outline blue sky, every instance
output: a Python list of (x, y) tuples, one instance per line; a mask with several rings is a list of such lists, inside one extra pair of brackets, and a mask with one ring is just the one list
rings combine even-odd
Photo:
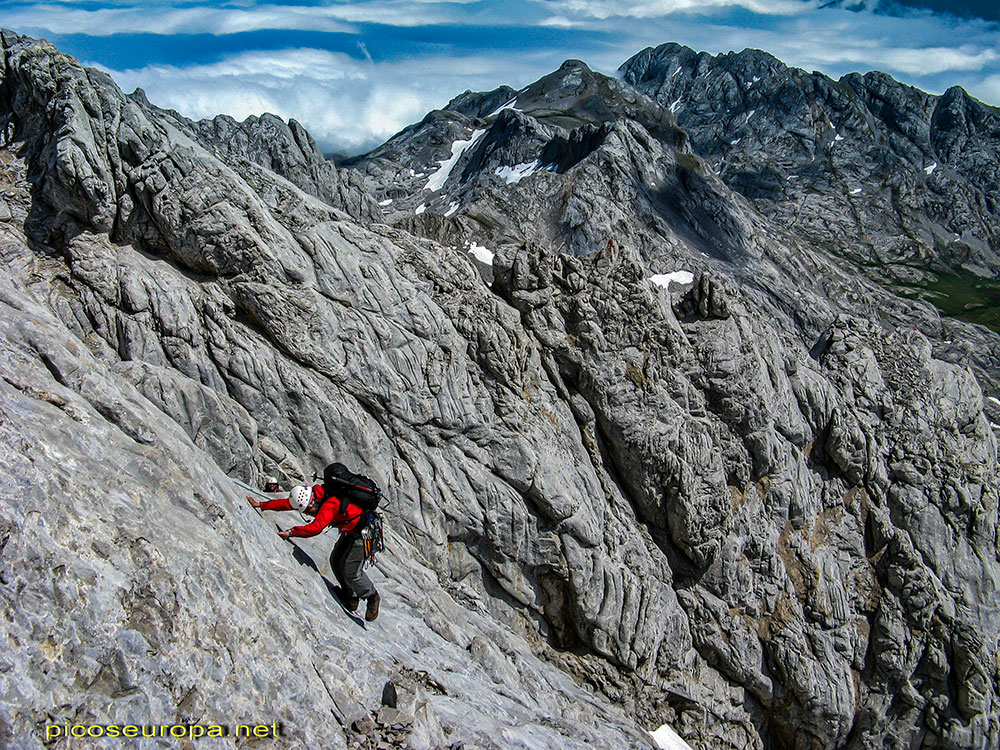
[(1000, 4), (995, 0), (596, 0), (525, 0), (521, 2), (445, 0), (235, 0), (212, 3), (195, 0), (47, 0), (43, 3), (0, 0), (0, 24), (21, 33), (44, 37), (83, 62), (108, 70), (126, 92), (141, 86), (153, 102), (198, 119), (225, 112), (240, 119), (267, 111), (303, 122), (325, 150), (355, 153), (368, 149), (466, 89), (481, 90), (504, 84), (520, 87), (555, 69), (565, 58), (580, 58), (597, 70), (612, 73), (628, 57), (646, 46), (675, 41), (713, 54), (752, 47), (767, 50), (789, 64), (837, 77), (851, 71), (883, 70), (904, 81), (936, 93), (957, 83), (988, 103), (1000, 104)]

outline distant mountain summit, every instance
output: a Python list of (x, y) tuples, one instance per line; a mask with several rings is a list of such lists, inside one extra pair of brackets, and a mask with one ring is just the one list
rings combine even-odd
[(769, 54), (755, 50), (712, 56), (671, 43), (639, 52), (620, 67), (624, 80), (670, 109), (690, 137), (693, 150), (709, 162), (722, 180), (782, 227), (850, 262), (870, 276), (902, 291), (925, 293), (950, 314), (1000, 327), (1000, 287), (994, 280), (1000, 269), (1000, 111), (975, 100), (957, 86), (936, 97), (900, 83), (883, 73), (851, 74), (838, 80), (788, 67)]

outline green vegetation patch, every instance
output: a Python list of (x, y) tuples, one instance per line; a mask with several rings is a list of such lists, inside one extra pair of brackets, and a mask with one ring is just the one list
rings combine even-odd
[(1000, 279), (979, 276), (963, 269), (943, 268), (941, 264), (895, 263), (880, 263), (843, 248), (826, 245), (833, 255), (847, 260), (856, 266), (870, 278), (888, 287), (897, 294), (910, 299), (922, 299), (934, 305), (942, 315), (964, 321), (985, 326), (1000, 333)]
[(968, 272), (942, 272), (935, 270), (926, 273), (923, 281), (913, 285), (901, 285), (897, 291), (903, 296), (910, 298), (922, 298), (936, 306), (942, 314), (957, 319), (986, 326), (1000, 333), (1000, 280), (981, 277)]

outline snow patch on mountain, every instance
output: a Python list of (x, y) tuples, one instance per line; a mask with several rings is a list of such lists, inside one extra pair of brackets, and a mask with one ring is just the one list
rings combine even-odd
[(476, 129), (468, 140), (455, 140), (451, 146), (451, 156), (447, 159), (439, 162), (440, 166), (429, 178), (425, 186), (425, 190), (436, 191), (441, 189), (449, 177), (454, 167), (463, 154), (475, 144), (485, 133), (486, 129)]
[(690, 284), (694, 281), (694, 277), (693, 273), (683, 270), (670, 273), (653, 275), (650, 279), (651, 282), (664, 288), (669, 289), (671, 284), (685, 285)]
[(493, 259), (495, 254), (487, 248), (474, 242), (472, 242), (468, 250), (471, 253), (481, 262), (487, 265), (492, 265)]
[(664, 724), (650, 734), (660, 750), (692, 750), (690, 746), (668, 725)]
[(517, 183), (522, 179), (538, 171), (541, 166), (541, 162), (537, 159), (533, 162), (520, 163), (512, 167), (506, 165), (499, 167), (494, 172), (499, 176), (508, 184), (513, 184)]
[(517, 96), (516, 96), (507, 102), (500, 106), (492, 112), (487, 115), (487, 119), (491, 118), (497, 115), (501, 112), (508, 109), (512, 109), (516, 111), (518, 109), (514, 106), (517, 100)]

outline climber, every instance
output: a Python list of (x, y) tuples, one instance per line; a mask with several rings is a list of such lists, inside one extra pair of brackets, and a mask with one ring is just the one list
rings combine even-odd
[(276, 493), (280, 493), (281, 489), (277, 478), (273, 476), (268, 476), (265, 480), (263, 491), (265, 493), (271, 494)]
[(347, 610), (353, 612), (357, 610), (361, 598), (367, 600), (365, 620), (374, 621), (379, 614), (380, 596), (371, 581), (363, 570), (365, 555), (359, 526), (364, 512), (359, 506), (347, 501), (343, 501), (333, 494), (327, 495), (323, 485), (298, 485), (292, 488), (289, 497), (260, 502), (247, 495), (247, 500), (252, 507), (264, 510), (296, 510), (314, 518), (311, 522), (277, 533), (282, 539), (287, 540), (291, 537), (313, 537), (330, 526), (336, 526), (341, 533), (330, 556), (331, 568), (340, 585), (334, 588), (336, 595)]

